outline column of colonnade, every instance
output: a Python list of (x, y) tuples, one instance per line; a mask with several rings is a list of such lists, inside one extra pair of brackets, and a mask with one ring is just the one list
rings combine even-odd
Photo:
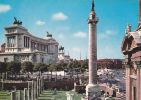
[(37, 100), (40, 95), (40, 93), (41, 95), (44, 89), (44, 83), (43, 79), (44, 81), (43, 77), (37, 77), (37, 79), (36, 80), (28, 81), (28, 86), (27, 87), (29, 88), (24, 88), (23, 92), (23, 96), (21, 90), (18, 92), (18, 96), (16, 93), (18, 91), (12, 91), (11, 94), (11, 100)]

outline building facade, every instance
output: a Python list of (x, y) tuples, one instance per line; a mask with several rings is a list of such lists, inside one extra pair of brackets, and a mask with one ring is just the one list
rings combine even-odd
[(57, 41), (53, 38), (51, 34), (48, 33), (46, 37), (45, 38), (41, 38), (34, 36), (30, 33), (29, 33), (27, 29), (22, 26), (22, 22), (18, 21), (15, 17), (15, 20), (11, 26), (5, 28), (5, 45), (4, 45), (0, 48), (2, 49), (0, 55), (0, 61), (3, 62), (18, 61), (22, 62), (26, 61), (30, 61), (34, 63), (52, 63), (57, 61), (58, 57), (58, 45), (59, 45)]
[(139, 0), (140, 8), (139, 12), (140, 14), (139, 18), (139, 22), (138, 26), (136, 30), (132, 32), (131, 29), (131, 25), (128, 25), (125, 32), (125, 36), (122, 43), (122, 47), (121, 49), (125, 57), (125, 61), (124, 63), (126, 70), (126, 100), (141, 100), (141, 0)]

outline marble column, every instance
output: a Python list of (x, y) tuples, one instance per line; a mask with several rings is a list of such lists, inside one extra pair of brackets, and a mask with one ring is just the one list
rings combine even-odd
[(39, 77), (39, 96), (41, 93), (41, 79)]
[(68, 92), (66, 93), (67, 99), (68, 100), (74, 100), (74, 93), (70, 93)]
[(31, 40), (29, 36), (29, 49), (32, 50), (31, 45)]
[(96, 29), (97, 25), (98, 19), (97, 20), (96, 14), (94, 10), (94, 0), (92, 3), (92, 7), (88, 21), (89, 33), (89, 45), (88, 52), (89, 64), (88, 62), (89, 70), (89, 81), (87, 86), (86, 87), (86, 95), (88, 98), (88, 100), (92, 100), (94, 96), (95, 97), (96, 97), (100, 91), (99, 87), (97, 83), (97, 31), (96, 33), (97, 27)]
[(20, 89), (19, 91), (18, 94), (19, 92), (18, 100), (22, 100), (22, 93)]
[(39, 96), (39, 77), (37, 77), (37, 96)]
[(41, 92), (43, 92), (44, 88), (44, 77), (41, 77)]
[(27, 88), (24, 88), (24, 100), (27, 100)]
[(11, 94), (11, 100), (16, 100), (16, 91), (12, 91)]
[[(6, 38), (6, 43), (5, 48), (9, 47), (9, 40), (7, 36)], [(7, 49), (6, 50), (7, 52)]]
[(34, 100), (36, 99), (38, 95), (37, 94), (37, 81), (35, 81), (34, 84)]
[(89, 56), (89, 84), (96, 84), (97, 82), (97, 49), (96, 51), (97, 47), (96, 44), (97, 46), (96, 38), (96, 24), (91, 22), (90, 20), (89, 25), (89, 50), (88, 48)]
[(18, 35), (14, 36), (17, 38), (15, 40), (16, 48), (18, 48), (18, 42), (19, 44), (18, 39)]
[(32, 79), (32, 83), (31, 92), (31, 100), (34, 100), (34, 81)]
[(28, 84), (28, 100), (31, 100), (31, 86), (29, 81)]

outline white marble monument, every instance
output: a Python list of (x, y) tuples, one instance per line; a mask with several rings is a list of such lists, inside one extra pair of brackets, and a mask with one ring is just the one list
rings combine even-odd
[(96, 14), (94, 10), (94, 0), (93, 0), (92, 4), (92, 8), (90, 13), (88, 21), (89, 29), (89, 47), (88, 51), (89, 55), (89, 81), (87, 86), (86, 87), (86, 94), (87, 100), (92, 100), (98, 96), (100, 91), (100, 89), (97, 83), (97, 36), (96, 32), (98, 20), (96, 16)]

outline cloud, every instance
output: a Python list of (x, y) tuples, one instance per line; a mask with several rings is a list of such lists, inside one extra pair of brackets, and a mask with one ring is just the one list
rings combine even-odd
[(60, 12), (53, 14), (52, 19), (58, 21), (63, 21), (68, 19), (68, 16), (61, 12)]
[(87, 37), (87, 33), (83, 32), (76, 32), (78, 33), (74, 33), (74, 37), (82, 38), (86, 38)]
[(38, 20), (37, 22), (36, 20), (36, 25), (41, 26), (45, 25), (45, 22), (40, 20)]
[(106, 31), (99, 34), (98, 35), (98, 39), (109, 39), (107, 38), (112, 37), (116, 35), (117, 31), (110, 30), (106, 30)]
[(9, 11), (10, 9), (11, 11), (11, 6), (10, 5), (0, 4), (0, 13), (4, 13)]

